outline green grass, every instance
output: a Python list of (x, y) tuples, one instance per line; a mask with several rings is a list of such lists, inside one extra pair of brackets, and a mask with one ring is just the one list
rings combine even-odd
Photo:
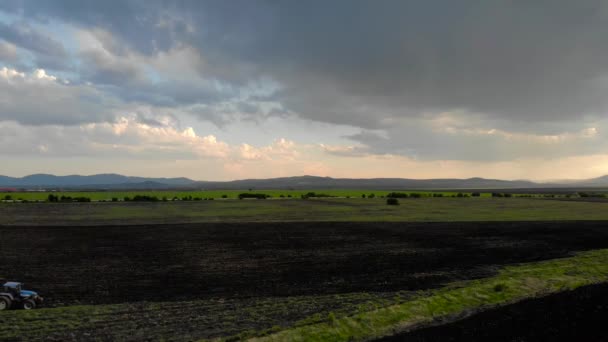
[(494, 277), (450, 284), (441, 289), (387, 294), (357, 293), (329, 295), (243, 299), (212, 299), (177, 302), (144, 302), (102, 305), (85, 305), (40, 309), (32, 311), (15, 310), (0, 312), (0, 340), (45, 340), (49, 339), (112, 340), (139, 339), (189, 341), (204, 338), (230, 340), (252, 338), (257, 341), (355, 341), (371, 339), (399, 332), (420, 324), (456, 316), (535, 297), (608, 281), (608, 249), (578, 253), (572, 257), (510, 266), (502, 269)]
[(439, 319), (519, 301), (523, 299), (574, 289), (581, 286), (608, 281), (608, 249), (582, 253), (574, 257), (508, 267), (494, 277), (455, 284), (402, 303), (378, 309), (340, 317), (333, 317), (325, 322), (287, 329), (268, 336), (253, 339), (257, 341), (353, 341), (368, 340), (394, 334), (412, 327)]
[(294, 221), (413, 221), (417, 222), (436, 221), (540, 221), (577, 220), (608, 220), (608, 202), (589, 202), (554, 200), (529, 198), (435, 198), (401, 199), (399, 206), (389, 206), (384, 199), (345, 199), (334, 198), (330, 199), (290, 200), (241, 200), (180, 202), (134, 203), (111, 202), (101, 203), (4, 203), (0, 205), (0, 224), (76, 224), (91, 225), (114, 224), (214, 222), (263, 222)]

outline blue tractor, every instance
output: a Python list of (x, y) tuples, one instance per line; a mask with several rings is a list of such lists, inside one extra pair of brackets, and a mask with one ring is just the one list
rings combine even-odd
[(22, 308), (26, 310), (31, 310), (42, 304), (43, 300), (36, 292), (24, 289), (22, 283), (16, 282), (5, 282), (0, 289), (0, 311), (12, 308)]

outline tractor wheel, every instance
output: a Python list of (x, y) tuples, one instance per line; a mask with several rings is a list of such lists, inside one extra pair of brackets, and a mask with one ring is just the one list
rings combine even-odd
[(31, 310), (36, 308), (36, 303), (32, 300), (25, 300), (22, 305), (24, 310)]
[(0, 297), (0, 311), (4, 310), (8, 310), (11, 306), (11, 300), (8, 298), (4, 297)]

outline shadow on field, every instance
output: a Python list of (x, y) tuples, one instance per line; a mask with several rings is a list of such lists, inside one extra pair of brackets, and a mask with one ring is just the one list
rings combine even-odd
[(486, 341), (608, 341), (606, 333), (606, 317), (608, 317), (608, 283), (583, 287), (573, 291), (564, 292), (542, 298), (527, 300), (500, 308), (483, 312), (457, 322), (422, 329), (378, 340), (376, 342), (398, 342), (465, 341), (469, 342)]
[(500, 265), (562, 257), (576, 251), (608, 247), (608, 222), (579, 222), (355, 223), (302, 222), (294, 223), (241, 223), (88, 227), (0, 227), (0, 278), (23, 281), (46, 297), (50, 306), (141, 301), (167, 301), (225, 297), (256, 297), (427, 289), (457, 280), (489, 276)]

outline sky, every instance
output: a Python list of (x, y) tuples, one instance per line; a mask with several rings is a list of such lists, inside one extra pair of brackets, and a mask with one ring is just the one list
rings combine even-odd
[(462, 178), (475, 177), (540, 180), (579, 179), (608, 175), (608, 2), (601, 0), (478, 1), (464, 0), (359, 1), (156, 0), (9, 0), (0, 2), (0, 175), (21, 176), (34, 173), (73, 174), (119, 173), (132, 176), (185, 177), (200, 180), (221, 180), (309, 175), (339, 177)]

